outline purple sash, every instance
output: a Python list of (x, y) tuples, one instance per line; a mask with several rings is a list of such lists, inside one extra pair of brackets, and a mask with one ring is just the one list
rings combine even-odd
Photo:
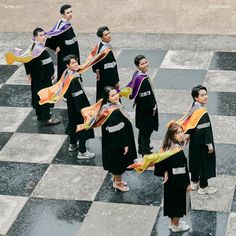
[[(48, 36), (51, 37), (59, 35), (67, 30), (71, 27), (71, 25), (69, 21), (62, 21), (61, 23), (61, 19), (50, 31), (44, 33)], [(59, 28), (58, 25), (58, 24), (60, 24)]]

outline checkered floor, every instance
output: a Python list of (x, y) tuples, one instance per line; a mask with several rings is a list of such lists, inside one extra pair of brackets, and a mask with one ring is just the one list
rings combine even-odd
[[(62, 121), (60, 125), (53, 127), (45, 127), (38, 121), (30, 104), (30, 86), (26, 78), (23, 66), (17, 65), (8, 66), (3, 64), (0, 67), (0, 197), (0, 235), (23, 236), (71, 236), (82, 235), (86, 236), (109, 235), (117, 236), (122, 235), (162, 236), (169, 235), (168, 224), (168, 219), (163, 216), (162, 208), (163, 192), (162, 180), (154, 176), (150, 169), (140, 176), (133, 172), (127, 172), (123, 175), (131, 190), (126, 193), (115, 192), (111, 185), (111, 175), (103, 170), (101, 156), (101, 136), (100, 129), (95, 130), (96, 138), (88, 143), (89, 149), (96, 153), (96, 159), (89, 161), (76, 160), (77, 152), (71, 153), (67, 152), (68, 144), (68, 138), (64, 133), (67, 122), (67, 113), (65, 103), (60, 101), (52, 111), (53, 117), (58, 118)], [(116, 52), (121, 82), (121, 87), (127, 84), (134, 70), (133, 59), (137, 54), (144, 54), (150, 62), (150, 72), (159, 106), (160, 118), (160, 131), (152, 134), (152, 142), (154, 149), (158, 150), (166, 128), (166, 124), (169, 120), (178, 118), (191, 104), (190, 90), (194, 85), (203, 84), (209, 89), (209, 100), (208, 109), (211, 116), (216, 146), (217, 160), (217, 177), (209, 181), (220, 190), (215, 194), (207, 196), (199, 196), (196, 192), (191, 193), (192, 212), (185, 219), (191, 226), (191, 231), (180, 235), (214, 235), (223, 236), (227, 231), (229, 235), (235, 235), (236, 219), (236, 163), (235, 159), (236, 147), (236, 52), (190, 51), (181, 51), (156, 49), (152, 50), (146, 49), (144, 44), (143, 50), (137, 50), (118, 48)], [(88, 71), (83, 77), (86, 90), (92, 104), (95, 100), (95, 79), (92, 72)], [(131, 101), (123, 100), (124, 105), (130, 113), (132, 121), (135, 119)], [(138, 131), (134, 128), (136, 139)]]

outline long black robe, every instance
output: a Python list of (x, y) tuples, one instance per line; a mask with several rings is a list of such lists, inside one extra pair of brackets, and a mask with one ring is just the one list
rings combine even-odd
[(187, 187), (190, 183), (188, 168), (187, 164), (187, 160), (183, 151), (182, 150), (163, 161), (159, 163), (155, 164), (154, 175), (164, 177), (164, 172), (168, 170), (168, 181), (164, 185), (164, 216), (175, 217), (183, 217), (183, 215), (186, 215), (186, 193)]
[(138, 94), (135, 99), (136, 109), (135, 117), (135, 121), (136, 127), (144, 133), (150, 134), (151, 133), (155, 130), (157, 131), (159, 126), (158, 112), (158, 108), (156, 111), (155, 115), (153, 117), (153, 109), (156, 105), (157, 108), (157, 103), (154, 94), (153, 90), (149, 81), (148, 77), (143, 80), (143, 81), (138, 92)]
[[(116, 109), (112, 113), (102, 126), (102, 155), (103, 165), (104, 169), (109, 171), (115, 175), (120, 175), (126, 171), (128, 166), (132, 164), (137, 157), (133, 131), (131, 122), (129, 120), (122, 109)], [(124, 156), (124, 148), (128, 145), (128, 153)]]
[[(94, 74), (98, 68), (99, 69), (100, 77), (100, 79), (97, 83), (96, 100), (99, 100), (101, 97), (102, 99), (103, 91), (105, 86), (110, 86), (114, 87), (119, 81), (118, 69), (117, 68), (117, 63), (113, 53), (112, 50), (111, 50), (105, 58), (96, 64), (92, 67)], [(100, 42), (98, 52), (99, 53), (103, 46), (103, 44), (104, 43)]]
[(49, 106), (52, 107), (52, 105), (46, 104), (42, 105), (39, 105), (39, 101), (40, 99), (38, 95), (38, 91), (44, 88), (49, 87), (52, 85), (52, 77), (54, 74), (54, 68), (52, 60), (49, 54), (45, 49), (40, 55), (29, 62), (24, 64), (26, 72), (27, 75), (31, 74), (32, 81), (31, 82), (32, 103), (33, 108), (36, 109), (42, 108), (43, 109), (49, 109)]
[(78, 62), (80, 65), (80, 58), (79, 47), (78, 42), (76, 36), (72, 27), (69, 28), (62, 33), (56, 36), (51, 37), (46, 39), (46, 44), (45, 42), (46, 47), (51, 48), (49, 49), (55, 50), (59, 45), (60, 49), (60, 50), (57, 55), (58, 59), (57, 60), (57, 76), (58, 80), (60, 79), (62, 74), (66, 68), (66, 66), (63, 61), (63, 58), (68, 55), (71, 54), (73, 54), (77, 56), (78, 58)]
[(190, 134), (189, 153), (189, 164), (190, 172), (193, 172), (197, 174), (203, 178), (206, 179), (217, 176), (216, 175), (216, 160), (215, 151), (212, 154), (208, 154), (208, 148), (206, 144), (212, 144), (214, 149), (215, 150), (212, 129), (210, 119), (208, 113), (205, 113), (201, 118), (198, 123), (195, 129), (189, 130), (188, 133)]
[(72, 80), (68, 89), (65, 95), (67, 99), (68, 119), (69, 120), (68, 125), (66, 129), (66, 134), (67, 134), (75, 140), (81, 139), (79, 138), (82, 137), (86, 140), (89, 139), (94, 138), (94, 133), (93, 129), (91, 129), (87, 131), (76, 132), (76, 128), (78, 124), (80, 124), (84, 122), (83, 116), (81, 114), (81, 109), (90, 105), (89, 101), (86, 95), (81, 82), (80, 77), (77, 77)]

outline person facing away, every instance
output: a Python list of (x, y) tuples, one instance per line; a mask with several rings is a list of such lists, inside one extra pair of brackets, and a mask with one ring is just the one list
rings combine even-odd
[(158, 115), (158, 107), (149, 77), (148, 73), (149, 65), (146, 57), (142, 55), (137, 55), (134, 60), (134, 63), (137, 69), (134, 73), (131, 81), (128, 86), (132, 87), (132, 94), (130, 95), (130, 99), (134, 99), (134, 105), (136, 106), (135, 115), (135, 126), (139, 129), (138, 140), (138, 152), (144, 156), (146, 154), (150, 154), (152, 148), (150, 145), (150, 141), (151, 135), (154, 130), (158, 131), (159, 124)]
[(168, 216), (170, 218), (169, 229), (173, 232), (188, 231), (191, 227), (179, 218), (183, 217), (187, 212), (187, 192), (191, 191), (189, 175), (187, 163), (187, 159), (183, 151), (182, 146), (185, 141), (185, 136), (182, 127), (173, 122), (169, 124), (162, 146), (162, 151), (170, 151), (178, 148), (178, 151), (168, 158), (156, 164), (155, 163), (154, 175), (164, 177), (164, 216)]
[(126, 182), (122, 180), (122, 174), (126, 171), (128, 166), (133, 163), (137, 156), (132, 125), (129, 119), (129, 115), (124, 109), (119, 101), (119, 95), (113, 87), (108, 86), (104, 88), (103, 99), (100, 110), (101, 115), (103, 113), (109, 114), (106, 120), (102, 125), (102, 155), (103, 165), (104, 169), (112, 173), (113, 175), (113, 187), (123, 192), (127, 192), (129, 189)]
[(30, 82), (31, 80), (32, 107), (36, 110), (37, 120), (44, 122), (46, 126), (55, 125), (59, 124), (60, 122), (59, 120), (51, 118), (50, 110), (50, 106), (53, 106), (48, 104), (39, 105), (39, 101), (40, 99), (38, 95), (38, 91), (44, 88), (48, 87), (52, 85), (52, 81), (54, 77), (54, 68), (52, 60), (44, 45), (45, 41), (45, 34), (43, 28), (36, 28), (33, 32), (34, 42), (31, 49), (32, 53), (37, 52), (38, 56), (34, 58), (29, 62), (24, 64), (26, 73)]
[(60, 79), (66, 67), (63, 61), (64, 57), (70, 54), (76, 55), (78, 59), (78, 63), (80, 64), (80, 58), (79, 45), (77, 39), (70, 21), (72, 18), (72, 9), (71, 5), (63, 5), (60, 9), (60, 13), (62, 17), (60, 21), (48, 32), (46, 32), (46, 33), (48, 37), (46, 40), (46, 46), (53, 50), (57, 53), (57, 80), (61, 80)]
[(195, 128), (191, 129), (187, 132), (190, 136), (189, 151), (189, 166), (191, 174), (191, 186), (193, 190), (198, 190), (198, 194), (211, 194), (217, 191), (217, 187), (210, 187), (208, 184), (208, 179), (216, 176), (216, 160), (214, 144), (212, 128), (210, 119), (205, 106), (208, 101), (208, 97), (207, 88), (201, 85), (193, 87), (191, 94), (194, 101), (191, 109), (189, 112), (193, 115), (197, 114), (198, 118), (198, 121)]
[[(119, 89), (119, 78), (116, 59), (115, 58), (113, 53), (112, 50), (111, 50), (105, 58), (96, 64), (92, 67), (94, 73), (96, 73), (96, 78), (97, 82), (96, 87), (97, 87), (96, 94), (96, 100), (98, 101), (102, 96), (105, 86), (111, 86), (115, 88), (115, 89)], [(112, 49), (111, 45), (110, 46), (111, 36), (108, 26), (101, 26), (97, 31), (97, 35), (100, 39), (101, 37), (101, 41), (98, 45), (98, 48), (97, 53), (101, 52), (105, 49), (108, 48)]]
[[(76, 128), (78, 124), (83, 123), (83, 117), (81, 113), (81, 109), (85, 107), (90, 106), (90, 104), (84, 90), (81, 80), (81, 76), (77, 72), (80, 68), (77, 60), (77, 56), (71, 54), (64, 57), (64, 62), (67, 68), (64, 75), (65, 77), (68, 75), (73, 75), (74, 77), (71, 82), (68, 89), (64, 95), (67, 99), (68, 119), (69, 120), (68, 125), (65, 132), (69, 135), (70, 139), (70, 143), (68, 149), (71, 152), (79, 149), (77, 159), (90, 159), (95, 157), (95, 153), (90, 152), (86, 147), (86, 140), (94, 138), (94, 133), (93, 129), (76, 133)], [(79, 146), (78, 148), (77, 141), (79, 141)]]

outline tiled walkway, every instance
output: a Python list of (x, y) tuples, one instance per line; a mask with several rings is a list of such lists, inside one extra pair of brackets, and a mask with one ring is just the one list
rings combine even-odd
[[(23, 67), (19, 65), (7, 66), (1, 57), (0, 75), (0, 235), (23, 236), (98, 236), (106, 235), (121, 236), (140, 235), (144, 236), (155, 235), (162, 236), (169, 235), (168, 224), (168, 219), (163, 217), (162, 206), (163, 193), (162, 180), (154, 176), (151, 170), (139, 175), (134, 172), (126, 172), (124, 176), (130, 186), (130, 191), (126, 193), (115, 192), (111, 185), (111, 176), (103, 170), (101, 156), (101, 136), (100, 129), (95, 130), (97, 137), (89, 142), (90, 150), (96, 153), (95, 159), (90, 161), (80, 161), (76, 159), (77, 152), (68, 153), (68, 138), (64, 133), (67, 122), (67, 114), (65, 103), (60, 101), (52, 111), (54, 116), (63, 122), (56, 127), (45, 127), (38, 121), (30, 104), (30, 86), (27, 82)], [(126, 85), (134, 71), (133, 58), (138, 54), (144, 54), (150, 61), (150, 72), (159, 106), (160, 118), (160, 131), (152, 134), (152, 142), (154, 149), (158, 150), (166, 128), (166, 124), (169, 120), (178, 118), (191, 104), (190, 90), (194, 85), (205, 84), (209, 90), (209, 100), (208, 109), (211, 116), (216, 146), (217, 162), (217, 177), (210, 181), (219, 188), (217, 194), (206, 196), (192, 192), (191, 197), (192, 211), (185, 219), (191, 226), (191, 231), (180, 235), (211, 235), (224, 236), (228, 230), (230, 236), (235, 235), (236, 213), (236, 193), (235, 189), (236, 179), (236, 66), (236, 53), (232, 52), (173, 50), (151, 48), (143, 44), (140, 49), (132, 49), (132, 45), (127, 37), (130, 50), (123, 47), (114, 48), (117, 57), (121, 82), (121, 86)], [(88, 96), (92, 104), (95, 100), (95, 79), (92, 72), (88, 71), (83, 77)], [(134, 112), (131, 101), (123, 100), (124, 105), (130, 113), (132, 121), (134, 121)], [(9, 42), (9, 48), (16, 46)], [(137, 131), (134, 127), (136, 139)]]

